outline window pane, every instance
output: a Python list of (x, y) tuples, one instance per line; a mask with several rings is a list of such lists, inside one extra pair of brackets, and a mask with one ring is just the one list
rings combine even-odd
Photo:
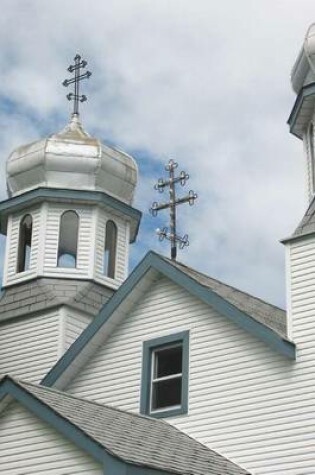
[(174, 347), (168, 348), (155, 351), (154, 354), (155, 359), (154, 364), (154, 378), (158, 378), (174, 374), (182, 373), (182, 345)]
[(79, 222), (79, 218), (76, 212), (72, 211), (67, 211), (61, 216), (60, 223), (59, 238), (58, 255), (58, 259), (57, 263), (58, 267), (76, 268), (77, 250), (78, 234)]
[(174, 406), (179, 406), (181, 403), (181, 396), (182, 378), (178, 377), (172, 379), (161, 381), (154, 382), (152, 386), (152, 410), (162, 409), (162, 408)]
[(116, 248), (117, 246), (117, 229), (116, 224), (112, 221), (108, 221), (106, 225), (105, 237), (105, 241), (103, 261), (103, 271), (104, 275), (111, 278), (115, 277)]
[(31, 215), (26, 215), (22, 220), (20, 224), (19, 235), (18, 259), (17, 266), (17, 272), (23, 272), (29, 269), (30, 263), (31, 252), (32, 230), (32, 219)]

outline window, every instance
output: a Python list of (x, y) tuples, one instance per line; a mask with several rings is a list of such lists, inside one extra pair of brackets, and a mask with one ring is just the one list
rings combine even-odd
[(188, 409), (188, 377), (189, 355), (189, 331), (167, 336), (144, 342), (143, 347), (142, 381), (141, 390), (140, 412), (146, 414), (156, 417), (166, 417), (186, 413)]
[(71, 268), (75, 268), (77, 261), (77, 246), (78, 240), (79, 218), (76, 212), (72, 211), (67, 211), (62, 214), (60, 219), (59, 240), (58, 248), (57, 265), (58, 267)]
[(117, 244), (117, 227), (115, 223), (111, 220), (106, 223), (105, 238), (104, 252), (103, 259), (103, 271), (104, 275), (110, 278), (114, 279), (115, 275), (116, 250)]
[(19, 232), (18, 258), (17, 263), (17, 272), (20, 273), (29, 270), (30, 264), (31, 253), (32, 235), (32, 216), (28, 214), (23, 217), (20, 223)]
[(312, 193), (315, 193), (315, 167), (314, 156), (315, 152), (314, 147), (314, 128), (313, 123), (311, 123), (308, 130), (308, 141), (309, 155), (310, 165), (311, 181)]

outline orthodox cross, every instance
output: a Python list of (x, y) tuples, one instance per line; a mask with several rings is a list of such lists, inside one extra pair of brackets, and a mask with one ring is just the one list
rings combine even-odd
[(169, 178), (167, 179), (160, 178), (153, 188), (162, 193), (166, 187), (169, 187), (169, 202), (163, 203), (153, 202), (149, 212), (155, 217), (159, 211), (166, 209), (170, 209), (170, 224), (169, 229), (166, 227), (161, 230), (157, 228), (157, 232), (160, 241), (164, 240), (165, 238), (171, 242), (171, 258), (175, 260), (177, 255), (177, 242), (179, 245), (180, 250), (189, 245), (188, 236), (187, 234), (182, 237), (176, 234), (176, 208), (179, 204), (188, 203), (192, 206), (198, 195), (193, 191), (191, 189), (186, 197), (176, 198), (176, 184), (179, 183), (184, 186), (189, 178), (189, 175), (182, 170), (179, 175), (175, 177), (175, 169), (179, 166), (176, 162), (170, 159), (168, 163), (165, 167), (165, 171), (169, 172)]
[(84, 95), (80, 95), (79, 90), (79, 85), (80, 81), (91, 76), (92, 73), (89, 71), (85, 71), (87, 72), (81, 74), (81, 69), (84, 69), (87, 65), (87, 61), (83, 60), (81, 62), (81, 57), (78, 53), (74, 59), (74, 65), (70, 65), (67, 70), (71, 73), (74, 72), (74, 77), (69, 79), (65, 79), (62, 84), (67, 87), (74, 82), (74, 93), (68, 93), (66, 97), (69, 101), (74, 100), (73, 114), (79, 115), (79, 102), (85, 102), (88, 98)]

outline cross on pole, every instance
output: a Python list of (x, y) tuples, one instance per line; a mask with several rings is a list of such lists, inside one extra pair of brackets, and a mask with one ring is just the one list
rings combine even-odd
[(69, 79), (65, 79), (62, 84), (67, 87), (74, 82), (74, 93), (68, 93), (66, 97), (69, 101), (74, 100), (73, 114), (79, 115), (79, 102), (85, 102), (87, 99), (86, 95), (80, 95), (79, 90), (79, 85), (80, 81), (91, 76), (92, 73), (89, 71), (84, 72), (86, 73), (81, 74), (81, 69), (84, 69), (87, 65), (87, 61), (83, 60), (81, 62), (81, 57), (78, 53), (74, 59), (74, 65), (70, 65), (67, 70), (71, 73), (75, 72), (74, 73), (74, 77)]
[(182, 171), (180, 173), (176, 178), (175, 173), (175, 169), (179, 166), (176, 162), (170, 159), (168, 163), (165, 167), (165, 169), (169, 174), (169, 178), (167, 179), (160, 178), (153, 188), (162, 193), (168, 186), (169, 190), (169, 202), (163, 203), (153, 202), (149, 212), (154, 216), (157, 216), (158, 212), (165, 209), (170, 209), (170, 221), (169, 232), (167, 227), (163, 228), (162, 230), (158, 229), (157, 232), (161, 241), (165, 239), (169, 240), (171, 244), (171, 257), (174, 261), (177, 256), (177, 243), (179, 244), (179, 248), (181, 249), (189, 245), (188, 236), (187, 234), (182, 237), (176, 234), (176, 207), (181, 204), (188, 203), (192, 206), (197, 198), (197, 194), (191, 190), (189, 192), (186, 196), (179, 198), (176, 197), (176, 184), (179, 183), (184, 186), (189, 178), (189, 176), (186, 172)]

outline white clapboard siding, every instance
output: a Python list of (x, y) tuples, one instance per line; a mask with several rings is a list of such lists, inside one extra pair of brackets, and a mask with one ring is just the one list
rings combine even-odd
[(60, 317), (57, 311), (34, 317), (25, 317), (18, 320), (9, 320), (1, 324), (0, 329), (0, 375), (9, 374), (15, 377), (35, 382), (40, 381), (54, 364), (58, 358), (60, 331)]
[(24, 407), (19, 404), (14, 402), (2, 416), (0, 414), (0, 473), (7, 475), (75, 475), (79, 474), (96, 475), (100, 475), (104, 473), (100, 464), (51, 427), (36, 416), (27, 411)]
[[(75, 206), (71, 207), (64, 205), (56, 205), (50, 204), (47, 209), (44, 254), (44, 276), (81, 277), (91, 277), (91, 248), (94, 244), (93, 221), (93, 207), (79, 207)], [(79, 215), (79, 236), (78, 241), (77, 268), (71, 269), (57, 267), (57, 260), (59, 236), (60, 217), (66, 210), (73, 210)]]
[(249, 470), (253, 475), (315, 475), (314, 447), (310, 449), (310, 440), (314, 442), (315, 426), (315, 388), (314, 355), (315, 323), (306, 327), (296, 324), (294, 337), (298, 345), (298, 359), (296, 363), (282, 356), (176, 285), (163, 278), (153, 286), (108, 339), (97, 351), (95, 355), (69, 386), (68, 390), (74, 394), (135, 412), (139, 411), (142, 352), (143, 341), (185, 330), (190, 330), (189, 414), (168, 419), (170, 423)]
[[(103, 210), (99, 210), (98, 214), (96, 234), (96, 244), (95, 249), (96, 253), (95, 260), (95, 278), (100, 282), (107, 284), (120, 284), (124, 281), (126, 277), (129, 240), (129, 223), (123, 220), (114, 214)], [(116, 260), (115, 279), (105, 278), (103, 271), (103, 261), (105, 241), (105, 236), (106, 222), (111, 219), (117, 226), (117, 237)]]
[[(41, 221), (42, 215), (40, 206), (9, 217), (8, 224), (8, 237), (6, 243), (7, 248), (4, 278), (4, 285), (9, 285), (15, 283), (21, 282), (32, 277), (36, 276), (39, 256), (39, 243), (41, 227)], [(32, 235), (32, 243), (31, 250), (30, 267), (28, 271), (17, 273), (17, 260), (18, 256), (19, 234), (20, 222), (26, 214), (30, 214), (33, 220)]]
[(64, 347), (64, 351), (66, 351), (88, 325), (92, 321), (92, 317), (85, 315), (81, 312), (75, 310), (65, 309), (65, 326)]

